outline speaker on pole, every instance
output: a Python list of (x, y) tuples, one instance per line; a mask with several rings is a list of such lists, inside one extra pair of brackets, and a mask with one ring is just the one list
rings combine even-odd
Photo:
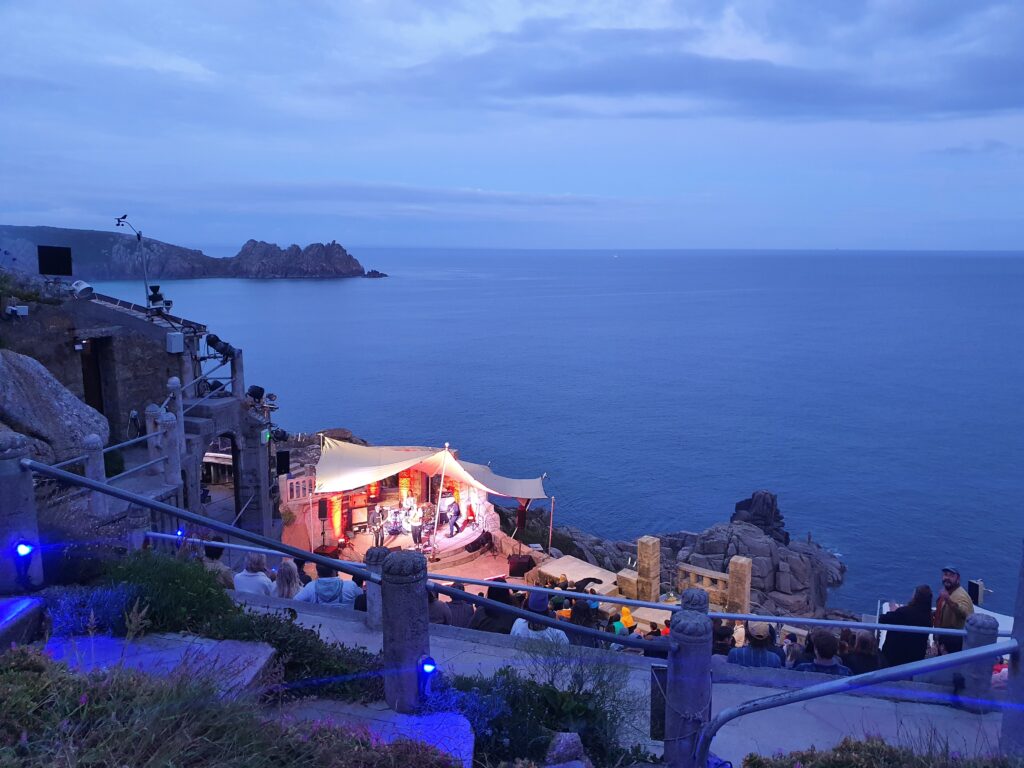
[(276, 466), (278, 476), (283, 476), (290, 473), (290, 450), (278, 450), (276, 453)]
[(322, 521), (328, 520), (328, 500), (325, 498), (320, 498), (318, 501), (318, 518)]

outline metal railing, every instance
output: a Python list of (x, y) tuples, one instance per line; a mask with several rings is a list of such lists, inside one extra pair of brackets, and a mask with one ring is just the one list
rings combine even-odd
[(703, 728), (697, 744), (696, 766), (706, 765), (712, 741), (719, 730), (727, 723), (741, 716), (830, 695), (846, 693), (880, 683), (902, 680), (915, 675), (943, 670), (977, 661), (996, 658), (1004, 654), (1015, 654), (1021, 649), (1016, 639), (996, 643), (909, 663), (850, 677), (839, 678), (798, 690), (790, 691), (750, 701), (721, 711)]
[(129, 440), (124, 441), (121, 443), (104, 448), (102, 452), (104, 454), (119, 450), (141, 443), (146, 442), (160, 435), (164, 434), (165, 430), (159, 429), (153, 432), (145, 434)]
[(72, 465), (76, 464), (83, 463), (88, 459), (88, 455), (80, 455), (82, 456), (77, 456), (52, 465), (57, 468), (61, 468)]
[(164, 462), (169, 458), (163, 455), (152, 460), (128, 469), (119, 474), (107, 479), (108, 484), (132, 475), (140, 471)]
[(221, 398), (232, 395), (231, 391), (226, 389), (216, 389), (209, 392), (201, 398), (191, 403), (188, 407), (183, 409), (183, 415), (187, 415), (191, 411), (207, 400), (215, 397), (219, 397)]

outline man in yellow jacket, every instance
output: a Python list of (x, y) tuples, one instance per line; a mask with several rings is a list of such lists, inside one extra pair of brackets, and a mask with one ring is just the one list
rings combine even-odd
[[(960, 573), (955, 567), (947, 566), (942, 571), (942, 582), (943, 588), (937, 599), (933, 622), (933, 627), (960, 629), (964, 627), (967, 619), (974, 611), (974, 605), (966, 590), (960, 585)], [(952, 653), (962, 650), (963, 638), (952, 636), (939, 636), (935, 641), (941, 652)]]

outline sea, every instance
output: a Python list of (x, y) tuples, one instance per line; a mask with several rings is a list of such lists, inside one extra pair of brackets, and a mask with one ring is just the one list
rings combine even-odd
[[(845, 583), (830, 596), (830, 605), (872, 613), (879, 599), (907, 601), (918, 583), (939, 589), (940, 569), (950, 565), (986, 584), (985, 606), (1012, 613), (1024, 537), (1024, 354), (1024, 253), (469, 250), (445, 249), (359, 249), (354, 252), (364, 265), (390, 274), (387, 279), (165, 281), (161, 288), (178, 315), (199, 321), (244, 352), (246, 380), (278, 395), (277, 424), (293, 433), (343, 426), (375, 444), (452, 445), (465, 458), (512, 477), (546, 476), (545, 489), (555, 498), (554, 521), (623, 540), (657, 532), (696, 531), (728, 520), (736, 502), (763, 488), (775, 493), (792, 537), (808, 537), (839, 553), (848, 568)], [(142, 303), (142, 282), (100, 282), (96, 290)]]

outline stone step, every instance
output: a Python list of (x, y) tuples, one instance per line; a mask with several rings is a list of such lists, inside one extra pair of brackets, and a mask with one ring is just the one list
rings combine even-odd
[(42, 599), (19, 596), (14, 597), (0, 598), (0, 649), (10, 648), (12, 644), (22, 645), (33, 642), (41, 636), (44, 605)]
[(64, 638), (50, 638), (46, 644), (46, 651), (53, 658), (83, 672), (120, 667), (158, 676), (168, 676), (178, 673), (199, 673), (205, 679), (212, 678), (223, 695), (229, 697), (259, 687), (274, 660), (275, 650), (266, 643), (229, 640), (220, 641), (186, 634), (156, 633), (132, 639), (104, 636), (80, 636)]

